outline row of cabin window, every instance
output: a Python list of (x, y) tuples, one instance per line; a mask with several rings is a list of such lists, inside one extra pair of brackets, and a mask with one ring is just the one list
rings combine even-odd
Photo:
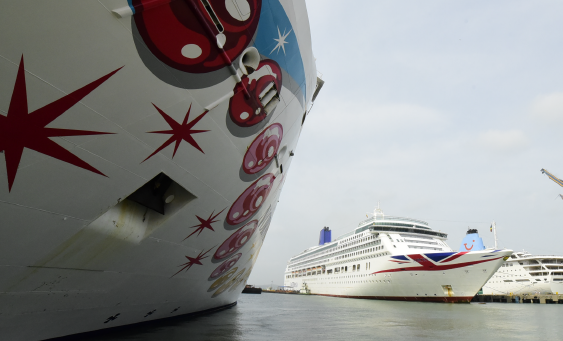
[[(344, 267), (335, 268), (333, 273), (337, 273), (341, 271), (343, 272), (347, 272), (348, 270), (348, 266), (344, 266)], [(360, 264), (358, 264), (352, 266), (352, 271), (360, 271), (361, 269)], [(314, 275), (321, 272), (322, 271), (312, 271), (306, 273), (306, 276), (310, 275)], [(367, 262), (365, 266), (368, 271), (371, 267), (371, 266), (370, 262)], [(287, 275), (286, 278), (290, 278), (299, 277), (299, 275)], [(327, 274), (332, 274), (334, 269), (325, 270)]]
[[(373, 236), (369, 236), (356, 241), (348, 245), (343, 245), (336, 247), (336, 251), (337, 250), (344, 248), (345, 248), (351, 245), (355, 245), (359, 243), (364, 242), (368, 240), (374, 239), (377, 237)], [(295, 266), (307, 261), (312, 260), (313, 255), (312, 255), (308, 257), (307, 257), (300, 262), (302, 263), (296, 263)], [(332, 251), (328, 250), (317, 256), (322, 256), (331, 252)], [(375, 242), (371, 243), (368, 245), (376, 244)], [(381, 243), (380, 242), (379, 239), (377, 244)], [(359, 237), (361, 236), (356, 236)]]
[(364, 253), (377, 251), (382, 249), (385, 247), (383, 246), (380, 246), (372, 248), (365, 250), (364, 250), (349, 254), (337, 257), (336, 259), (341, 259), (359, 255)]
[[(315, 259), (307, 260), (305, 260), (299, 263), (294, 264), (290, 265), (294, 268), (298, 266), (308, 262), (312, 262), (320, 259), (324, 257), (322, 256)], [(383, 249), (385, 247), (383, 246), (379, 246), (381, 247), (372, 248), (367, 250), (367, 252), (371, 252)], [(380, 242), (382, 241), (378, 240), (371, 243), (365, 245), (376, 245), (382, 243)], [(328, 256), (335, 256), (340, 253), (345, 252), (349, 252), (349, 250), (345, 250)], [(346, 256), (342, 256), (335, 258), (338, 259), (347, 258), (351, 256), (349, 255), (344, 255)]]
[[(312, 275), (321, 274), (321, 271), (307, 271), (306, 274), (299, 275), (299, 274), (291, 276), (294, 277), (310, 276)], [(381, 254), (377, 254), (370, 257), (376, 257), (383, 256), (389, 253), (383, 253)], [(347, 272), (347, 265), (346, 267), (342, 267), (342, 268), (346, 268), (345, 272), (346, 270)], [(339, 272), (335, 270), (335, 274), (337, 272)], [(359, 270), (359, 266), (358, 269), (356, 270)], [(365, 263), (368, 264), (370, 263)]]
[[(347, 245), (341, 244), (341, 245), (337, 247), (337, 249), (341, 249), (346, 247), (350, 245), (355, 245), (359, 243), (364, 242), (368, 240), (374, 239), (377, 237), (373, 236), (368, 236), (370, 237), (366, 237), (359, 240), (354, 241)], [(346, 239), (345, 242), (347, 241)]]
[[(351, 244), (356, 244), (362, 241), (366, 241), (370, 239), (374, 239), (377, 237), (373, 236), (368, 236), (370, 237), (365, 237), (365, 239), (360, 240), (356, 241), (353, 243)], [(353, 239), (357, 239), (363, 236), (358, 235), (357, 236), (351, 237), (347, 239), (343, 240), (345, 241), (343, 242), (350, 241)], [(313, 255), (310, 255), (310, 256), (305, 258), (303, 261), (311, 259), (309, 257), (313, 257)], [(329, 252), (328, 250), (323, 253), (324, 254), (325, 254)], [(343, 248), (341, 247), (337, 247), (337, 249)]]

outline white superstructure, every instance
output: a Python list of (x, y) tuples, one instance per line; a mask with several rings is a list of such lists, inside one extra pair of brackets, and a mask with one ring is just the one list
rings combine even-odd
[(343, 297), (401, 300), (452, 302), (468, 302), (513, 251), (489, 249), (469, 252), (455, 252), (446, 243), (447, 234), (432, 230), (426, 222), (408, 218), (385, 216), (378, 207), (372, 218), (362, 221), (356, 229), (330, 242), (310, 248), (290, 259), (285, 272), (285, 285), (300, 289), (305, 282), (312, 294)]
[(533, 255), (527, 252), (524, 251), (520, 252), (515, 252), (498, 270), (483, 287), (483, 294), (496, 294), (500, 295), (519, 294), (558, 294), (563, 293), (563, 256), (546, 255)]

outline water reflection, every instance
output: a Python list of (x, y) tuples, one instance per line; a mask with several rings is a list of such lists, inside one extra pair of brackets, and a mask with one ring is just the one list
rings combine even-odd
[(346, 339), (365, 340), (381, 339), (386, 340), (417, 340), (421, 339), (444, 340), (485, 340), (494, 338), (500, 340), (559, 339), (558, 314), (563, 308), (557, 305), (503, 304), (450, 304), (362, 300), (309, 296), (263, 294), (259, 295), (241, 295), (238, 306), (219, 312), (202, 316), (161, 321), (108, 332), (92, 334), (63, 340), (200, 340), (342, 340)]
[(179, 317), (161, 320), (129, 326), (66, 337), (55, 339), (58, 341), (84, 341), (105, 340), (109, 341), (118, 340), (168, 340), (172, 341), (181, 340), (244, 340), (243, 326), (240, 318), (243, 312), (238, 305), (231, 308), (218, 312), (192, 317)]

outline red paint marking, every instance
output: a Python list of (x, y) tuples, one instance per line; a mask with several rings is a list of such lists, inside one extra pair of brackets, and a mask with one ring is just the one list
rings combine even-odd
[(197, 229), (184, 239), (184, 240), (192, 236), (193, 234), (198, 233), (197, 236), (206, 228), (212, 230), (210, 231), (214, 231), (214, 230), (211, 224), (220, 221), (218, 220), (213, 220), (222, 213), (226, 208), (225, 208), (215, 215), (213, 215), (214, 211), (210, 214), (209, 218), (205, 219), (202, 218), (196, 215), (196, 218), (199, 220), (200, 224), (190, 227), (192, 228), (197, 227)]
[[(206, 73), (220, 69), (234, 61), (242, 53), (253, 37), (258, 26), (261, 12), (261, 0), (247, 0), (250, 14), (246, 20), (242, 21), (237, 20), (230, 15), (225, 1), (211, 1), (214, 11), (223, 27), (222, 33), (225, 37), (225, 43), (222, 48), (218, 48), (215, 38), (219, 32), (201, 1), (135, 0), (131, 2), (135, 10), (134, 21), (140, 35), (150, 51), (161, 61), (167, 65), (179, 70), (191, 73)], [(186, 58), (182, 53), (182, 48), (189, 44), (196, 45), (201, 49), (201, 54), (195, 58)]]
[[(259, 210), (261, 206), (266, 200), (274, 185), (275, 177), (272, 173), (268, 173), (259, 178), (246, 189), (237, 199), (229, 209), (226, 220), (229, 225), (236, 225), (248, 220)], [(240, 214), (243, 212), (248, 212), (247, 214)]]
[(411, 254), (413, 255), (408, 255), (408, 257), (422, 265), (425, 268), (431, 269), (435, 267), (436, 265), (420, 254)]
[(203, 151), (192, 136), (194, 134), (206, 132), (210, 130), (195, 130), (191, 129), (209, 112), (206, 110), (201, 114), (190, 122), (188, 120), (191, 109), (191, 104), (181, 125), (154, 104), (153, 105), (171, 128), (170, 130), (156, 131), (149, 132), (149, 133), (166, 134), (172, 135), (171, 137), (143, 161), (144, 162), (169, 145), (175, 142), (174, 152), (172, 158), (174, 157), (182, 140), (185, 141), (201, 152), (204, 153)]
[(200, 260), (210, 257), (205, 255), (214, 248), (211, 248), (205, 252), (201, 251), (195, 258), (187, 256), (185, 256), (188, 261), (187, 263), (181, 264), (182, 268), (177, 272), (173, 275), (172, 274), (171, 278), (175, 276), (179, 273), (185, 270), (186, 272), (194, 265), (203, 265)]
[[(254, 140), (246, 152), (243, 161), (242, 168), (245, 173), (250, 174), (255, 174), (267, 167), (277, 154), (280, 147), (283, 136), (283, 126), (278, 123), (274, 123), (262, 131)], [(259, 160), (263, 160), (261, 164), (259, 164)]]
[[(393, 272), (408, 271), (438, 271), (447, 270), (464, 267), (471, 265), (478, 264), (495, 260), (501, 259), (502, 257), (496, 258), (477, 261), (461, 263), (456, 264), (440, 265), (435, 265), (429, 266), (423, 265), (419, 267), (402, 268), (386, 270), (375, 272), (372, 274), (383, 273)], [(421, 263), (423, 262), (418, 262)]]
[(466, 254), (468, 252), (460, 252), (450, 256), (450, 257), (443, 260), (442, 261), (441, 263), (446, 263), (454, 260)]
[[(234, 94), (229, 101), (229, 107), (228, 111), (231, 119), (235, 124), (241, 127), (248, 127), (253, 126), (263, 121), (268, 116), (261, 102), (260, 95), (264, 89), (266, 89), (273, 81), (278, 92), (281, 91), (282, 83), (282, 70), (278, 63), (272, 60), (265, 60), (260, 62), (256, 71), (271, 69), (271, 71), (266, 71), (265, 74), (258, 79), (251, 79), (254, 77), (243, 76), (241, 81), (233, 88)], [(245, 94), (246, 88), (250, 95)], [(243, 113), (252, 113), (249, 115), (243, 115)]]
[(104, 176), (104, 174), (52, 140), (51, 137), (75, 136), (109, 134), (113, 133), (53, 128), (45, 127), (59, 117), (121, 69), (117, 69), (73, 92), (28, 114), (28, 106), (25, 76), (24, 60), (22, 55), (7, 116), (0, 115), (0, 150), (4, 151), (8, 180), (9, 192), (13, 186), (24, 148), (31, 149), (59, 160)]
[(415, 296), (356, 296), (340, 295), (322, 294), (318, 294), (312, 293), (313, 295), (335, 297), (345, 298), (364, 299), (384, 300), (401, 301), (409, 301), (432, 302), (455, 303), (469, 303), (474, 296), (447, 297)]
[(470, 250), (473, 248), (473, 244), (470, 248), (467, 247), (467, 243), (464, 243), (464, 247), (467, 248), (465, 249), (469, 251)]

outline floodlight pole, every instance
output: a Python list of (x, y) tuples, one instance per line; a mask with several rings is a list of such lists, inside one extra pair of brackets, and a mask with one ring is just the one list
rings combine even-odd
[(493, 221), (492, 226), (493, 226), (494, 238), (494, 247), (496, 251), (498, 249), (497, 242), (496, 224), (495, 221)]

